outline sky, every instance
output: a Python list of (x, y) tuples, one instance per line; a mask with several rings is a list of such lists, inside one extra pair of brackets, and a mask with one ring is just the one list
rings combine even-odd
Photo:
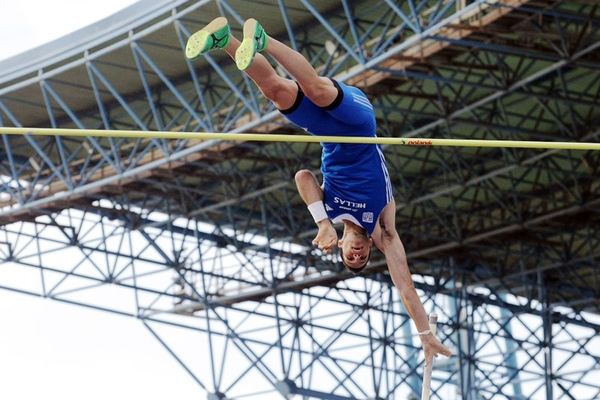
[[(204, 398), (203, 392), (140, 322), (134, 319), (7, 291), (0, 289), (0, 399), (14, 400), (39, 398), (68, 400), (75, 399), (142, 399), (147, 400), (171, 398)], [(88, 25), (134, 3), (134, 0), (104, 0), (100, 1), (80, 0), (0, 0), (0, 60), (38, 46)]]
[(79, 29), (110, 15), (136, 2), (136, 0), (104, 0), (100, 1), (82, 0), (20, 0), (16, 1), (6, 0), (0, 0), (0, 60), (43, 44)]

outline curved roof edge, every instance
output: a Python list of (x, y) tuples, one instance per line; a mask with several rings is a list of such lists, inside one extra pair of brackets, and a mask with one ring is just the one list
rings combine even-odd
[(130, 30), (153, 19), (162, 14), (188, 1), (186, 0), (141, 0), (114, 14), (85, 27), (68, 34), (57, 39), (0, 61), (0, 84), (16, 79), (20, 76), (25, 76), (47, 66), (54, 64), (118, 36), (126, 33)]

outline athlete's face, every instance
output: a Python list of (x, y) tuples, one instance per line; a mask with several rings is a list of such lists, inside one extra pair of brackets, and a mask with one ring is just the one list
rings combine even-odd
[(343, 260), (345, 265), (352, 269), (361, 269), (366, 263), (368, 261), (370, 249), (372, 245), (372, 239), (368, 238), (361, 234), (353, 231), (345, 232), (343, 238), (338, 242), (338, 246), (342, 251)]

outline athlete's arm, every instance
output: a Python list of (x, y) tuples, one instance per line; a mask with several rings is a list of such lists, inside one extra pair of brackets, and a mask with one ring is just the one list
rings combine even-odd
[(327, 216), (323, 204), (323, 192), (316, 178), (312, 172), (308, 170), (299, 170), (295, 176), (295, 180), (298, 191), (302, 199), (309, 208), (318, 227), (318, 232), (312, 243), (326, 253), (331, 252), (338, 239), (337, 234), (331, 222)]
[[(395, 213), (396, 207), (395, 202), (393, 199), (384, 209), (379, 217), (379, 222), (378, 226), (373, 233), (374, 244), (384, 253), (390, 274), (393, 282), (399, 291), (404, 305), (416, 325), (418, 332), (425, 332), (429, 330), (428, 318), (422, 303), (415, 289), (412, 279), (403, 245), (395, 228)], [(424, 348), (426, 362), (430, 361), (432, 357), (439, 353), (448, 356), (452, 355), (450, 350), (439, 342), (435, 336), (430, 334), (420, 336)]]

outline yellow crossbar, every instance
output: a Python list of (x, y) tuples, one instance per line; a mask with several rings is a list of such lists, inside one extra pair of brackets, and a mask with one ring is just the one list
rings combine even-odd
[(526, 148), (572, 150), (600, 150), (600, 143), (594, 142), (560, 142), (538, 141), (489, 140), (481, 139), (445, 139), (433, 138), (371, 137), (325, 136), (277, 134), (194, 132), (150, 131), (115, 130), (81, 129), (0, 127), (0, 134), (17, 135), (23, 135), (28, 134), (46, 136), (89, 137), (131, 138), (178, 139), (242, 141), (324, 143), (380, 144), (386, 145), (423, 146), (479, 147), (502, 148)]

